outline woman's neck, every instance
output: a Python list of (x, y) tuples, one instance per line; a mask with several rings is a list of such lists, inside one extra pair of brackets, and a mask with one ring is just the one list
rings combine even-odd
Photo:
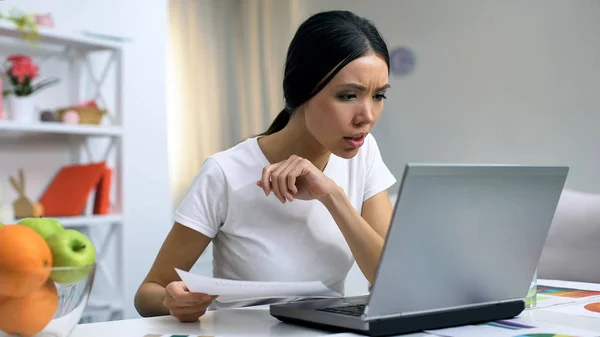
[(276, 133), (259, 138), (258, 143), (262, 151), (270, 163), (274, 163), (286, 160), (292, 155), (296, 155), (311, 161), (318, 169), (323, 170), (328, 162), (331, 153), (327, 150), (313, 137), (311, 133), (307, 130), (301, 115), (295, 114), (284, 128)]

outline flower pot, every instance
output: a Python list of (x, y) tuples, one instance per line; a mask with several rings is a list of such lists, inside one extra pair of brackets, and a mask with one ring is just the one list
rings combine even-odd
[(10, 115), (12, 120), (31, 123), (39, 121), (39, 114), (34, 103), (32, 96), (23, 96), (9, 95), (8, 98), (9, 109)]

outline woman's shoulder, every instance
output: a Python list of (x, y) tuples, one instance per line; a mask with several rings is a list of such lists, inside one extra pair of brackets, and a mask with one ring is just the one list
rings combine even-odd
[(212, 158), (218, 162), (231, 160), (238, 158), (244, 158), (246, 159), (254, 157), (254, 148), (257, 143), (255, 137), (251, 137), (245, 139), (230, 147), (212, 154), (209, 158)]
[(245, 172), (253, 167), (262, 165), (260, 158), (257, 154), (258, 145), (255, 137), (250, 137), (224, 150), (215, 153), (207, 157), (204, 165), (208, 165), (212, 168), (219, 168), (225, 176), (232, 174), (237, 174), (241, 172)]

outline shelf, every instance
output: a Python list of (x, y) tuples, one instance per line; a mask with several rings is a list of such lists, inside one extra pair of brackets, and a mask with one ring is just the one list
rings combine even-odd
[[(123, 236), (126, 217), (121, 213), (123, 196), (122, 187), (126, 177), (122, 166), (125, 130), (121, 122), (123, 118), (123, 49), (128, 39), (107, 35), (100, 32), (79, 31), (63, 26), (52, 28), (39, 27), (35, 40), (23, 40), (23, 34), (12, 22), (0, 22), (0, 45), (2, 53), (29, 54), (44, 61), (67, 63), (65, 67), (58, 67), (53, 70), (64, 72), (66, 83), (64, 93), (69, 101), (76, 102), (95, 91), (94, 99), (105, 101), (108, 97), (112, 104), (108, 108), (113, 119), (104, 120), (103, 125), (67, 124), (56, 122), (0, 120), (0, 157), (8, 157), (11, 165), (1, 165), (0, 178), (14, 169), (23, 166), (34, 168), (41, 167), (45, 169), (46, 161), (52, 160), (51, 167), (65, 161), (70, 165), (81, 164), (99, 159), (116, 161), (111, 184), (119, 195), (115, 197), (116, 204), (110, 208), (116, 213), (105, 215), (58, 216), (46, 215), (57, 220), (66, 228), (80, 230), (99, 246), (112, 256), (113, 247), (118, 252), (125, 252), (125, 246)], [(122, 318), (125, 312), (122, 296), (126, 284), (122, 255), (104, 261), (104, 256), (97, 256), (100, 261), (96, 277), (104, 276), (107, 281), (106, 288), (100, 288), (98, 300), (90, 299), (82, 317), (88, 323)], [(85, 215), (90, 213), (91, 203), (86, 203)], [(108, 303), (101, 299), (118, 297)], [(32, 172), (34, 184), (40, 185)], [(56, 155), (56, 161), (49, 157)], [(54, 99), (50, 96), (43, 101)], [(33, 152), (28, 156), (28, 149)], [(16, 162), (23, 159), (23, 164)]]
[(123, 219), (121, 215), (94, 215), (90, 216), (70, 217), (54, 217), (50, 216), (48, 217), (53, 218), (60, 222), (65, 227), (73, 228), (74, 227), (83, 227), (105, 225), (115, 223), (121, 223)]
[[(38, 29), (39, 38), (36, 42), (44, 44), (49, 44), (73, 47), (91, 51), (104, 50), (117, 50), (121, 48), (121, 44), (87, 37), (81, 33), (76, 33), (64, 31), (56, 28), (44, 28), (42, 27)], [(0, 22), (0, 35), (21, 39), (22, 34), (12, 23), (6, 22)]]
[(0, 136), (4, 131), (19, 132), (42, 133), (55, 134), (78, 135), (99, 136), (118, 137), (122, 136), (123, 132), (121, 127), (106, 126), (84, 125), (81, 124), (73, 125), (51, 122), (25, 123), (7, 120), (2, 120), (0, 123)]

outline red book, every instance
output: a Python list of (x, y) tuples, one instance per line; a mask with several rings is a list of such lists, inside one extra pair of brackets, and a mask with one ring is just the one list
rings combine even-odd
[(107, 168), (105, 162), (100, 163), (71, 165), (61, 168), (44, 192), (39, 201), (44, 206), (44, 216), (78, 216), (83, 213), (90, 193), (95, 190), (106, 173)]

